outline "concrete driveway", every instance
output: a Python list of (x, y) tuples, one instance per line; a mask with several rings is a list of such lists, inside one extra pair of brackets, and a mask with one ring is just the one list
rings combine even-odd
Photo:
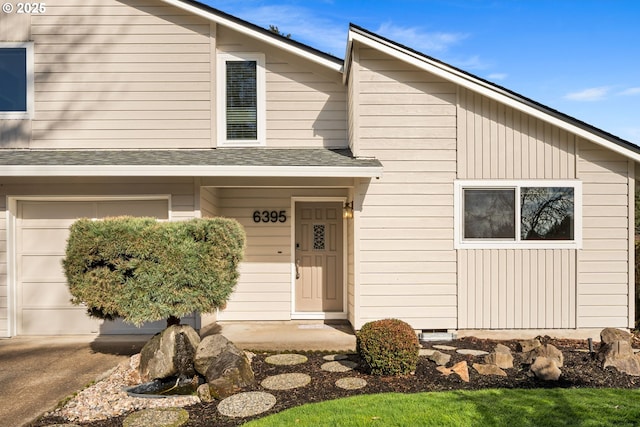
[[(152, 336), (112, 335), (105, 336), (23, 337), (0, 339), (0, 425), (16, 427), (25, 425), (56, 406), (62, 400), (100, 378), (123, 361), (128, 361), (129, 356), (138, 353), (144, 344)], [(328, 324), (316, 321), (294, 322), (237, 322), (221, 323), (199, 332), (204, 336), (214, 333), (221, 333), (240, 348), (252, 350), (299, 350), (351, 351), (355, 349), (356, 338), (351, 327), (346, 323)]]
[(10, 426), (23, 426), (57, 405), (60, 401), (78, 391), (139, 351), (148, 336), (136, 337), (128, 336), (122, 337), (67, 336), (63, 337), (19, 337), (0, 340), (0, 424)]

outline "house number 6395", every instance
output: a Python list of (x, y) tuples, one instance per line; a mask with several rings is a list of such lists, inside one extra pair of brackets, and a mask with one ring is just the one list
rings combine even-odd
[(282, 223), (286, 222), (287, 218), (285, 210), (276, 211), (275, 209), (270, 211), (266, 210), (261, 211), (257, 210), (253, 212), (253, 221), (256, 223), (274, 223), (278, 222)]

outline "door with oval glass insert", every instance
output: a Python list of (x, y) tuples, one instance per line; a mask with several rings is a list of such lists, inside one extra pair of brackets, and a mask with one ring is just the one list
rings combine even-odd
[(295, 312), (343, 312), (343, 233), (342, 202), (298, 202), (296, 206), (296, 250)]

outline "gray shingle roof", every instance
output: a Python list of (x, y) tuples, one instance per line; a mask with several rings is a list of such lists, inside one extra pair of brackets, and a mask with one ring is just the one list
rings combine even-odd
[(275, 149), (253, 148), (234, 148), (232, 149), (183, 150), (8, 150), (0, 150), (0, 176), (3, 170), (40, 167), (44, 170), (53, 167), (57, 169), (92, 167), (101, 168), (137, 166), (147, 169), (154, 166), (187, 168), (191, 166), (200, 170), (209, 167), (213, 170), (217, 167), (259, 168), (298, 167), (302, 170), (306, 168), (325, 168), (330, 171), (342, 168), (351, 170), (378, 169), (382, 172), (382, 165), (377, 159), (367, 158), (356, 158), (349, 149)]

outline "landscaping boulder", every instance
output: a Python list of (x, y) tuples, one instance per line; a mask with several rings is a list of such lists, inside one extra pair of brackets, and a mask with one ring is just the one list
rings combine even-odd
[(528, 353), (534, 349), (541, 346), (541, 342), (537, 339), (531, 339), (527, 340), (519, 341), (518, 343), (520, 346), (520, 351), (523, 353)]
[(495, 365), (499, 368), (504, 369), (508, 369), (513, 368), (513, 357), (509, 348), (499, 343), (496, 347), (494, 352), (486, 356), (484, 360), (486, 364)]
[(445, 376), (448, 376), (455, 372), (464, 382), (469, 382), (470, 380), (468, 369), (468, 365), (466, 361), (461, 361), (452, 366), (453, 367), (448, 368), (444, 366), (439, 366), (435, 368)]
[(562, 367), (564, 362), (564, 357), (561, 351), (554, 346), (550, 344), (546, 344), (538, 347), (533, 348), (529, 353), (525, 355), (524, 359), (524, 363), (531, 364), (535, 362), (538, 357), (545, 357), (554, 360), (557, 367)]
[(193, 377), (195, 373), (193, 363), (196, 350), (200, 342), (200, 338), (198, 334), (191, 326), (185, 325), (172, 325), (160, 333), (155, 335), (151, 340), (146, 343), (141, 352), (139, 371), (141, 379), (144, 382), (156, 379), (161, 379), (175, 376), (185, 378)]
[(601, 345), (598, 354), (598, 358), (603, 364), (603, 368), (611, 366), (622, 372), (635, 376), (640, 376), (640, 356), (635, 354), (632, 347), (631, 342), (632, 337), (630, 333), (614, 328), (605, 328), (601, 333)]
[(493, 375), (507, 377), (507, 373), (495, 364), (482, 364), (474, 363), (472, 366), (479, 374), (484, 376)]
[(446, 365), (450, 360), (452, 355), (446, 354), (436, 350), (434, 353), (429, 356), (428, 355), (428, 359), (436, 363), (437, 365), (442, 366)]
[(530, 369), (536, 377), (542, 380), (549, 381), (554, 381), (558, 380), (561, 374), (561, 371), (557, 365), (556, 359), (551, 358), (543, 356), (538, 356), (535, 360)]
[(245, 353), (221, 335), (217, 334), (203, 339), (197, 349), (194, 365), (197, 371), (205, 376), (209, 389), (210, 397), (217, 399), (221, 399), (231, 395), (255, 382), (254, 374), (251, 368), (250, 363)]

